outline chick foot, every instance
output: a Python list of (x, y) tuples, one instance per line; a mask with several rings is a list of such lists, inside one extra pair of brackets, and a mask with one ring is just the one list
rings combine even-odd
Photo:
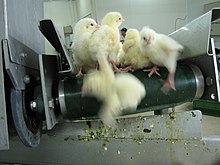
[(79, 71), (76, 75), (76, 77), (80, 77), (84, 75), (82, 71), (82, 66)]
[(145, 69), (142, 71), (146, 72), (150, 72), (148, 75), (148, 77), (151, 77), (153, 74), (154, 73), (158, 75), (159, 76), (161, 76), (157, 71), (160, 69), (156, 66), (155, 66), (151, 69)]
[(134, 72), (133, 66), (128, 66), (124, 68), (120, 68), (120, 71), (125, 72), (130, 72), (128, 71)]
[(120, 70), (116, 65), (114, 61), (110, 60), (109, 62), (111, 63), (113, 70), (113, 72), (124, 72)]

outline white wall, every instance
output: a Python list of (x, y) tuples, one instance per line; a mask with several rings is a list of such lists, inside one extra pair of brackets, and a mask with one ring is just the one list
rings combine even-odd
[(76, 3), (76, 7), (77, 15), (78, 19), (79, 19), (93, 15), (92, 14), (92, 5), (90, 0), (77, 0)]
[[(55, 25), (63, 39), (64, 41), (65, 39), (63, 29), (64, 26), (73, 25), (73, 24), (77, 18), (76, 15), (77, 15), (76, 12), (75, 6), (76, 7), (75, 1), (63, 0), (65, 1), (45, 1), (44, 4), (44, 18), (47, 19), (51, 19)], [(50, 54), (57, 54), (57, 53), (53, 47), (50, 44), (46, 39), (45, 46), (45, 53)]]
[(186, 24), (186, 20), (179, 20), (178, 18), (185, 18), (185, 17), (187, 13), (187, 5), (186, 0), (135, 0), (137, 1), (131, 0), (110, 0), (112, 1), (106, 0), (96, 0), (96, 9), (97, 19), (100, 23), (100, 21), (107, 12), (112, 11), (117, 11), (121, 12), (125, 20), (121, 27), (133, 28), (137, 28), (139, 31), (143, 26), (148, 25), (153, 28), (158, 32), (168, 34), (175, 30), (175, 24), (176, 19), (178, 19), (176, 26), (178, 26), (176, 28), (178, 28)]
[(209, 3), (216, 2), (218, 1), (216, 0), (187, 0), (188, 16), (187, 21), (188, 19), (188, 22), (198, 17), (204, 13), (204, 5)]
[[(126, 21), (123, 23), (121, 27), (131, 27), (136, 28), (140, 30), (144, 25), (149, 25), (157, 31), (166, 34), (168, 34), (179, 28), (183, 26), (188, 22), (200, 16), (204, 13), (204, 4), (215, 2), (218, 0), (135, 0), (137, 1), (131, 0), (110, 0), (112, 1), (106, 0), (96, 0), (96, 10), (97, 20), (100, 21), (104, 15), (106, 13), (110, 11), (120, 11), (125, 18)], [(174, 25), (176, 21), (176, 26)]]
[[(70, 26), (68, 25), (74, 26), (74, 23), (78, 21), (80, 19), (87, 16), (93, 17), (92, 8), (92, 0), (54, 0), (56, 1), (50, 0), (45, 0), (44, 3), (44, 18), (47, 19), (51, 19), (54, 23), (63, 39), (64, 41), (65, 39), (63, 29), (64, 26)], [(57, 54), (57, 53), (53, 47), (52, 47), (48, 41), (46, 41), (45, 45), (46, 53), (51, 54)]]
[(44, 2), (44, 18), (49, 18), (51, 19), (58, 24), (61, 24), (65, 26), (66, 26), (74, 23), (76, 13), (74, 11), (75, 2), (74, 1), (70, 1), (66, 0), (67, 1), (48, 1)]
[[(60, 30), (64, 26), (72, 25), (81, 18), (89, 15), (95, 19), (100, 22), (103, 17), (107, 12), (112, 11), (120, 11), (124, 17), (125, 21), (120, 28), (124, 27), (131, 28), (137, 28), (139, 31), (143, 26), (148, 25), (153, 28), (158, 32), (168, 34), (179, 28), (183, 26), (188, 22), (198, 17), (204, 13), (204, 4), (215, 2), (217, 0), (135, 0), (137, 1), (131, 0), (77, 0), (73, 1), (69, 0), (58, 0), (54, 1), (52, 0), (48, 0), (44, 2), (44, 17), (52, 19)], [(45, 46), (48, 47), (48, 45)]]

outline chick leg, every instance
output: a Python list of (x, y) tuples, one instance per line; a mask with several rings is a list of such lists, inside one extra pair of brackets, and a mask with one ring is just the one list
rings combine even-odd
[(162, 76), (157, 72), (159, 69), (156, 65), (151, 69), (146, 69), (142, 70), (145, 72), (149, 72), (150, 71), (149, 75), (148, 73), (148, 77), (150, 77), (154, 74), (152, 73), (156, 73), (158, 76)]
[(112, 64), (113, 70), (115, 72), (125, 72), (123, 71), (122, 71), (118, 68), (113, 60), (108, 61)]
[(169, 73), (168, 78), (169, 86), (170, 84), (171, 89), (176, 90), (175, 86), (174, 79), (175, 74), (173, 73)]
[(176, 90), (174, 80), (174, 73), (169, 73), (167, 80), (165, 81), (163, 87), (161, 89), (165, 95), (166, 94), (170, 91), (170, 89)]
[(83, 76), (82, 67), (80, 67), (80, 69), (78, 73), (77, 72), (76, 77), (78, 77)]
[(132, 68), (135, 68), (131, 65), (129, 66), (128, 66), (124, 68), (120, 68), (120, 71), (125, 72), (132, 71), (133, 73), (134, 69)]

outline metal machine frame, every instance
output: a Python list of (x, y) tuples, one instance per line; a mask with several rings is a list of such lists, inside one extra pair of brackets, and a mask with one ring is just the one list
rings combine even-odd
[[(1, 123), (1, 128), (5, 127), (4, 132), (0, 131), (2, 136), (6, 136), (1, 139), (6, 139), (4, 143), (7, 144), (7, 148), (9, 148), (8, 142), (9, 143), (7, 127), (6, 113), (10, 116), (12, 112), (14, 122), (21, 139), (29, 139), (25, 142), (26, 145), (35, 146), (39, 144), (40, 133), (41, 127), (40, 121), (35, 112), (27, 113), (30, 109), (27, 103), (29, 99), (33, 99), (34, 95), (33, 92), (36, 86), (40, 84), (40, 79), (38, 54), (44, 52), (44, 38), (39, 32), (37, 20), (40, 20), (43, 16), (43, 1), (35, 1), (31, 2), (27, 0), (22, 1), (18, 3), (16, 0), (9, 1), (5, 0), (1, 0), (1, 32), (1, 71), (4, 75), (1, 80), (5, 82), (0, 84), (2, 91), (1, 96), (10, 100), (1, 99), (3, 101), (0, 113), (4, 115), (1, 121), (4, 119), (4, 123)], [(27, 10), (23, 10), (25, 6)], [(7, 92), (3, 93), (5, 89)], [(0, 149), (2, 149), (1, 145)]]
[[(2, 51), (1, 51), (0, 52), (0, 81), (1, 79), (0, 88), (0, 94), (1, 92), (0, 99), (0, 105), (1, 103), (0, 112), (0, 145), (0, 149), (9, 149), (9, 143), (8, 130), (7, 121), (6, 110), (5, 93), (4, 79), (3, 70), (3, 56)], [(3, 17), (0, 17), (0, 29), (4, 29), (4, 21)], [(0, 30), (0, 38), (4, 38), (4, 31)], [(1, 8), (3, 6), (3, 2), (1, 1), (0, 0), (0, 4)], [(0, 10), (0, 15), (3, 15), (3, 10)], [(2, 50), (2, 43), (1, 45), (1, 50)]]
[[(205, 88), (203, 96), (197, 100), (192, 100), (195, 102), (194, 110), (190, 111), (149, 116), (145, 114), (134, 114), (137, 116), (126, 116), (117, 119), (117, 128), (105, 127), (99, 119), (67, 119), (62, 113), (62, 109), (65, 102), (64, 96), (66, 92), (58, 90), (60, 82), (76, 71), (74, 64), (70, 58), (69, 54), (57, 31), (54, 27), (52, 21), (48, 20), (39, 23), (40, 32), (37, 28), (38, 21), (42, 19), (43, 1), (36, 1), (22, 0), (18, 6), (16, 0), (7, 1), (5, 0), (0, 0), (0, 28), (1, 45), (0, 58), (0, 105), (0, 153), (0, 163), (50, 164), (101, 164), (162, 164), (220, 164), (220, 136), (203, 136), (201, 127), (202, 113), (198, 109), (202, 110), (205, 101), (207, 109), (215, 109), (219, 104), (220, 99), (218, 58), (215, 52), (213, 39), (210, 35), (211, 22), (220, 17), (220, 9), (214, 9), (169, 35), (181, 43), (186, 48), (178, 63), (194, 64), (201, 69), (205, 81), (204, 86), (199, 88)], [(43, 54), (44, 42), (40, 30), (60, 54), (57, 56), (51, 56)], [(12, 117), (17, 134), (11, 133), (11, 128), (8, 123)], [(21, 15), (17, 14), (22, 13), (24, 5), (29, 5), (25, 14)], [(43, 29), (49, 26), (50, 33)], [(25, 22), (34, 23), (28, 26), (25, 25)], [(12, 12), (15, 6), (17, 8), (16, 12)], [(147, 109), (145, 111), (155, 110), (153, 109)], [(191, 38), (191, 43), (187, 40)], [(209, 65), (204, 65), (205, 61)], [(202, 81), (197, 78), (196, 81)]]
[[(183, 27), (176, 31), (170, 34), (171, 37), (183, 44), (185, 48), (184, 51), (183, 55), (180, 56), (179, 60), (188, 63), (197, 65), (201, 70), (208, 84), (206, 84), (206, 90), (201, 99), (207, 100), (211, 100), (219, 102), (220, 100), (219, 78), (218, 65), (218, 57), (216, 57), (214, 41), (214, 36), (211, 36), (211, 28), (212, 22), (219, 18), (219, 9), (212, 9), (212, 10), (199, 17)], [(213, 81), (209, 83), (207, 81)], [(190, 37), (190, 42), (189, 40)]]

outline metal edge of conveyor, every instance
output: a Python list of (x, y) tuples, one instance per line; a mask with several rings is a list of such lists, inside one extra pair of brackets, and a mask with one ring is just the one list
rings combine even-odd
[(43, 98), (45, 113), (47, 129), (52, 129), (57, 122), (57, 120), (54, 109), (54, 106), (49, 104), (51, 103), (52, 105), (53, 103), (54, 102), (52, 94), (53, 86), (54, 81), (58, 80), (58, 77), (57, 57), (53, 55), (46, 55), (42, 54), (44, 55), (39, 55), (39, 65), (40, 69), (41, 83)]
[(64, 86), (64, 82), (62, 79), (59, 83), (59, 99), (60, 109), (63, 116), (65, 116), (67, 113), (65, 99)]
[(197, 88), (196, 93), (194, 99), (198, 99), (202, 97), (203, 94), (205, 89), (204, 78), (202, 73), (198, 66), (194, 65), (189, 65), (189, 66), (192, 70), (194, 74), (196, 83), (197, 84)]

